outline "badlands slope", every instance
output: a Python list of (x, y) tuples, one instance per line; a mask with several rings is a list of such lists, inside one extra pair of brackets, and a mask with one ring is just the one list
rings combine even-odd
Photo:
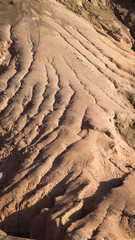
[[(39, 1), (35, 0), (19, 0), (9, 1), (0, 1), (0, 119), (0, 228), (8, 234), (14, 236), (26, 237), (43, 240), (127, 240), (135, 239), (135, 110), (135, 52), (131, 49), (130, 36), (123, 30), (122, 38), (118, 41), (107, 33), (104, 28), (99, 28), (81, 17), (70, 11), (64, 6), (54, 0)], [(115, 20), (115, 25), (121, 24)]]

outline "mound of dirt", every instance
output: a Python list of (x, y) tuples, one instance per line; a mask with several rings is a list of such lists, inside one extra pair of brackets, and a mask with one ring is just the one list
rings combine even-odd
[[(54, 0), (15, 0), (11, 1), (0, 1), (0, 228), (10, 236), (3, 236), (0, 232), (0, 238), (4, 239), (29, 238), (43, 240), (129, 240), (135, 239), (135, 154), (135, 52), (131, 49), (133, 44), (133, 37), (130, 33), (134, 22), (133, 9), (133, 2), (129, 1), (127, 5), (121, 2), (97, 1), (73, 1), (67, 0), (63, 2), (66, 6)], [(125, 26), (126, 19), (130, 20)]]

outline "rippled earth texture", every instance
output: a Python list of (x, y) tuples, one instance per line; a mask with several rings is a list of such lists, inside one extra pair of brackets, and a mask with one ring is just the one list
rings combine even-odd
[(131, 49), (130, 38), (123, 29), (123, 40), (119, 40), (107, 33), (106, 28), (99, 28), (92, 23), (81, 17), (54, 0), (39, 1), (35, 0), (0, 1), (0, 228), (9, 235), (44, 240), (127, 240), (135, 239), (135, 109), (135, 52)]

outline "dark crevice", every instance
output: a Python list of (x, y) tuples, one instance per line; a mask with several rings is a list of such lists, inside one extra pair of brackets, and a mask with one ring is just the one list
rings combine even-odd
[(117, 178), (110, 180), (106, 182), (101, 182), (97, 190), (93, 196), (83, 199), (83, 207), (79, 210), (77, 211), (69, 217), (69, 221), (66, 226), (69, 227), (71, 224), (72, 223), (79, 219), (81, 219), (85, 217), (90, 214), (90, 213), (95, 211), (98, 207), (99, 204), (101, 203), (105, 196), (106, 196), (111, 193), (112, 189), (115, 188), (122, 186), (123, 184), (124, 179), (127, 177), (128, 173), (125, 173), (121, 178)]
[[(4, 231), (9, 235), (21, 237), (30, 238), (29, 232), (30, 226), (33, 220), (38, 221), (36, 222), (37, 226), (37, 230), (35, 231), (41, 231), (40, 227), (44, 226), (44, 225), (46, 221), (50, 221), (50, 215), (53, 210), (53, 212), (57, 211), (57, 207), (54, 207), (56, 197), (64, 195), (65, 192), (71, 183), (70, 178), (72, 178), (73, 172), (71, 172), (59, 183), (57, 184), (49, 194), (42, 197), (42, 199), (37, 202), (37, 203), (30, 207), (28, 207), (26, 203), (23, 210), (21, 210), (21, 204), (23, 204), (33, 196), (37, 190), (43, 187), (43, 184), (41, 187), (40, 185), (34, 190), (25, 195), (21, 203), (20, 204), (16, 204), (16, 212), (7, 217), (4, 221), (0, 223), (0, 228)], [(66, 233), (65, 228), (61, 225), (58, 227), (55, 226), (59, 240), (63, 240)], [(80, 191), (83, 187), (84, 188), (86, 184), (82, 184), (78, 187), (79, 188), (74, 190), (76, 193)], [(59, 210), (63, 208), (63, 203), (62, 201), (59, 207)], [(41, 209), (48, 209), (46, 214), (43, 210)], [(69, 196), (70, 195), (74, 194), (71, 192), (69, 192)], [(53, 221), (50, 224), (54, 225)], [(44, 234), (46, 230), (47, 229), (44, 229)], [(47, 234), (52, 234), (48, 232), (47, 232)], [(34, 238), (37, 239), (36, 235)], [(37, 219), (40, 221), (35, 220)], [(47, 222), (46, 225), (48, 224)]]
[(132, 46), (132, 50), (135, 51), (135, 41)]

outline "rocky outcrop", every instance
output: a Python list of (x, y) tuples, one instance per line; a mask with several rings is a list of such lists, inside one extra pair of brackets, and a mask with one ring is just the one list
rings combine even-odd
[(88, 0), (58, 0), (61, 2), (65, 5), (71, 10), (81, 15), (85, 18), (92, 23), (95, 28), (102, 29), (109, 35), (116, 40), (120, 42), (122, 41), (123, 42), (130, 45), (134, 50), (135, 29), (135, 5), (134, 0), (129, 1), (117, 0)]
[[(70, 11), (64, 6), (54, 0), (22, 0), (13, 1), (0, 1), (0, 20), (5, 13), (5, 22), (1, 27), (1, 50), (0, 61), (2, 67), (6, 60), (6, 68), (1, 69), (0, 80), (0, 228), (9, 235), (26, 238), (50, 240), (76, 240), (101, 239), (118, 240), (135, 239), (135, 224), (134, 220), (135, 212), (134, 199), (135, 191), (134, 187), (135, 175), (135, 94), (135, 54), (132, 48), (132, 38), (124, 25), (118, 21), (114, 15), (109, 12), (105, 22), (91, 15), (92, 22), (90, 22)], [(109, 29), (109, 24), (105, 25), (110, 13), (110, 18), (115, 19), (114, 24), (119, 26), (122, 36)], [(120, 40), (113, 36), (120, 36)], [(87, 11), (83, 10), (87, 17)]]
[(131, 36), (135, 39), (135, 2), (133, 0), (129, 1), (124, 1), (118, 0), (120, 1), (116, 0), (118, 1), (114, 1), (114, 11), (117, 17), (123, 24), (127, 26), (127, 27), (130, 31)]

